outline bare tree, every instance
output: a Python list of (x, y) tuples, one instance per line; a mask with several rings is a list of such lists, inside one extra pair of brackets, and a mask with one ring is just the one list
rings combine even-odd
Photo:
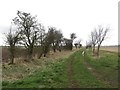
[(12, 27), (11, 27), (9, 32), (6, 36), (7, 40), (6, 42), (7, 42), (9, 46), (10, 56), (10, 63), (8, 64), (13, 64), (14, 63), (15, 51), (15, 47), (17, 43), (21, 40), (20, 35), (21, 31), (18, 30), (17, 32), (17, 30), (13, 32), (12, 31)]
[(97, 34), (97, 30), (95, 28), (95, 30), (91, 32), (91, 41), (92, 45), (93, 55), (95, 54), (95, 47), (98, 42), (97, 38), (98, 38)]
[[(43, 34), (45, 36), (40, 37), (41, 44), (42, 50), (41, 57), (43, 53), (44, 55), (45, 58), (47, 54), (50, 50), (50, 48), (52, 43), (52, 47), (55, 47), (55, 42), (54, 41), (55, 37), (54, 33), (55, 29), (54, 27), (49, 27), (48, 30), (49, 28), (48, 32)], [(55, 51), (55, 48), (52, 49)]]
[(38, 49), (42, 52), (39, 52), (39, 54), (38, 59), (39, 57), (39, 60), (44, 52), (44, 48), (45, 42), (44, 42), (46, 37), (45, 30), (44, 25), (43, 27), (40, 23), (40, 28), (38, 34), (38, 39), (37, 46), (41, 49)]
[(48, 30), (49, 28), (48, 35), (48, 40), (50, 44), (52, 44), (53, 51), (56, 52), (55, 41), (55, 34), (56, 28), (54, 27), (49, 27)]
[(42, 48), (43, 46), (43, 52), (45, 58), (47, 54), (50, 50), (51, 42), (51, 38), (49, 37), (51, 37), (49, 33), (46, 33), (45, 35), (45, 39), (44, 37)]
[(98, 29), (97, 33), (96, 31), (97, 35), (97, 45), (98, 43), (97, 52), (97, 56), (99, 56), (99, 50), (102, 43), (105, 39), (106, 35), (110, 29), (109, 27), (105, 28), (105, 29), (101, 26), (99, 26)]
[(60, 30), (56, 30), (55, 33), (55, 48), (59, 50), (61, 53), (61, 44), (63, 36), (62, 32)]
[(43, 45), (43, 41), (45, 37), (45, 30), (44, 26), (42, 26), (40, 25), (39, 33), (40, 37), (39, 36), (41, 47)]
[(30, 13), (27, 13), (19, 11), (17, 13), (17, 17), (13, 19), (14, 23), (18, 26), (18, 28), (22, 30), (22, 42), (20, 43), (24, 44), (25, 48), (26, 47), (28, 54), (28, 59), (26, 60), (31, 60), (32, 59), (33, 49), (35, 44), (37, 40), (37, 35), (39, 28), (38, 29), (38, 24), (35, 16), (34, 18)]
[(61, 40), (63, 36), (60, 30), (58, 30), (54, 27), (49, 27), (48, 35), (49, 39), (48, 37), (49, 43), (53, 44), (52, 45), (53, 51), (56, 52), (56, 50), (58, 47), (60, 52), (61, 50), (59, 46), (61, 42)]

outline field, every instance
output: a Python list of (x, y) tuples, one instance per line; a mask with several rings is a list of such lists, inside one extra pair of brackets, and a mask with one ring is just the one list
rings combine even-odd
[(102, 46), (101, 49), (102, 50), (114, 52), (118, 52), (118, 46)]
[[(75, 49), (72, 51), (66, 51), (54, 53), (52, 51), (47, 58), (42, 58), (28, 63), (15, 61), (17, 63), (13, 65), (9, 65), (5, 64), (2, 68), (3, 68), (3, 82), (2, 84), (3, 88), (118, 88), (118, 57), (117, 52), (113, 52), (105, 51), (104, 50), (100, 51), (100, 57), (98, 58), (92, 55), (91, 50), (85, 50), (84, 48), (82, 49)], [(85, 51), (85, 56), (82, 55), (82, 52)]]

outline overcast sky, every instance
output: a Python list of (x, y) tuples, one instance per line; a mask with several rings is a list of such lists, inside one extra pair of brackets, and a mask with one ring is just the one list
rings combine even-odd
[(82, 42), (84, 45), (87, 39), (88, 41), (90, 33), (96, 27), (99, 25), (103, 25), (105, 27), (110, 26), (111, 29), (109, 33), (108, 34), (108, 38), (103, 43), (103, 45), (117, 45), (118, 43), (118, 1), (120, 0), (1, 0), (0, 5), (0, 45), (3, 45), (4, 43), (4, 37), (3, 33), (7, 32), (9, 29), (12, 19), (17, 16), (16, 14), (18, 10), (30, 13), (34, 16), (35, 15), (37, 15), (37, 19), (47, 28), (49, 26), (53, 26), (57, 28), (62, 30), (64, 37), (68, 38), (70, 37), (70, 33), (75, 32), (78, 38), (76, 40), (80, 38), (82, 39)]

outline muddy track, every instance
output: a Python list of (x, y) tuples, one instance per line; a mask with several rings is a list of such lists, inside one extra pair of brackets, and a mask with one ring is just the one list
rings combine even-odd
[(69, 81), (69, 85), (68, 88), (78, 88), (78, 82), (74, 79), (74, 75), (73, 64), (73, 60), (68, 60), (67, 67), (67, 72)]

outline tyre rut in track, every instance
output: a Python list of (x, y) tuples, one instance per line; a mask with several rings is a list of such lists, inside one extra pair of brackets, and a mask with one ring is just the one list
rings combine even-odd
[(79, 87), (78, 83), (74, 78), (75, 73), (74, 72), (73, 65), (73, 61), (75, 60), (69, 59), (67, 63), (67, 73), (69, 81), (69, 85), (68, 88), (78, 88)]

